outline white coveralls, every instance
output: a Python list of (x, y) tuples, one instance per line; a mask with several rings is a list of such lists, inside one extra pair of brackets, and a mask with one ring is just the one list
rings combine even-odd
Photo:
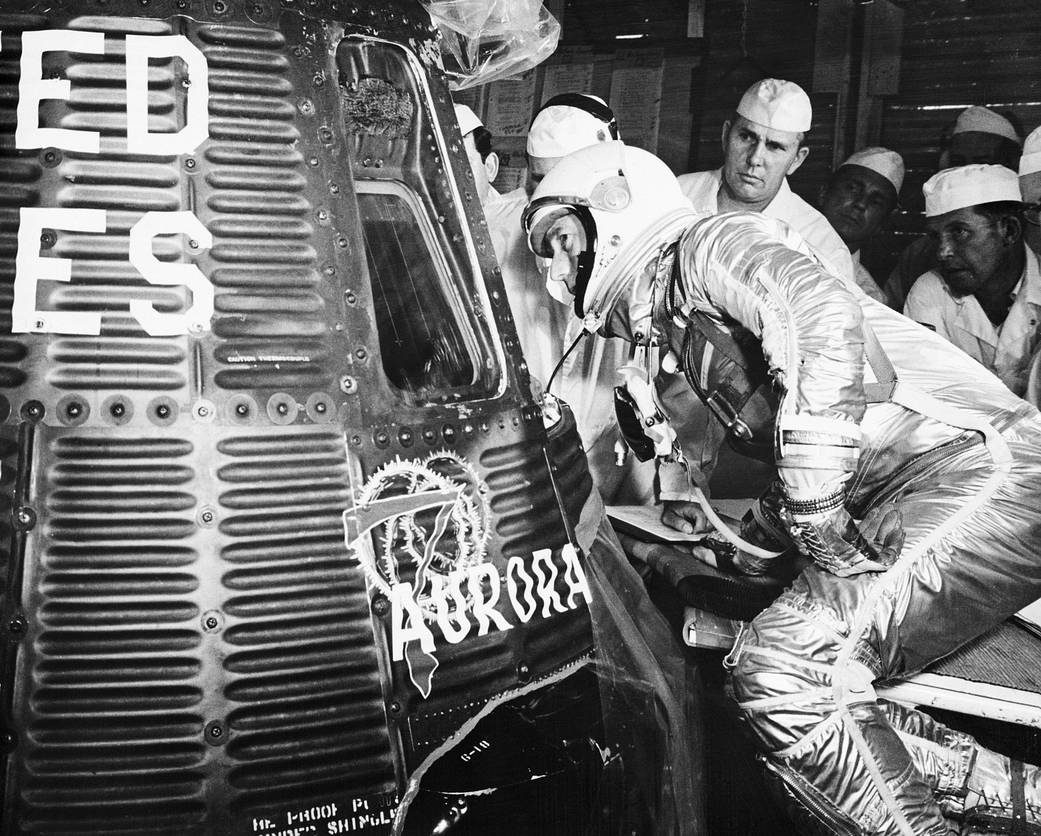
[(935, 270), (922, 275), (910, 289), (904, 307), (905, 315), (935, 331), (992, 371), (1018, 396), (1026, 393), (1031, 360), (1041, 340), (1041, 260), (1030, 248), (1026, 248), (1026, 262), (1023, 274), (1012, 293), (1014, 300), (1003, 323), (996, 328), (974, 296), (954, 297), (941, 277)]
[[(654, 467), (650, 462), (643, 463), (630, 456), (623, 468), (616, 465), (616, 442), (620, 439), (614, 417), (613, 391), (618, 382), (616, 370), (628, 361), (627, 346), (620, 341), (584, 339), (566, 359), (552, 391), (572, 407), (594, 481), (604, 501), (618, 503), (638, 503), (649, 501), (653, 494)], [(520, 218), (529, 198), (522, 187), (502, 195), (492, 194), (484, 207), (494, 249), (502, 271), (505, 288), (521, 346), (531, 375), (538, 382), (532, 387), (537, 398), (549, 381), (554, 367), (581, 332), (581, 324), (567, 306), (546, 294), (545, 281), (522, 233)]]
[[(822, 213), (792, 191), (785, 177), (776, 195), (762, 211), (765, 216), (784, 221), (803, 237), (814, 253), (828, 268), (841, 278), (857, 283), (852, 257), (848, 248)], [(718, 213), (718, 194), (722, 178), (722, 169), (682, 174), (677, 179), (684, 194), (698, 212)]]
[[(744, 327), (758, 337), (771, 372), (782, 391), (778, 427), (792, 416), (843, 420), (860, 431), (861, 443), (846, 468), (845, 508), (858, 521), (872, 508), (892, 501), (901, 509), (906, 540), (897, 562), (888, 569), (841, 577), (814, 563), (743, 632), (728, 660), (736, 699), (774, 770), (830, 833), (938, 835), (949, 833), (943, 813), (957, 815), (977, 793), (985, 794), (984, 812), (1011, 817), (1010, 792), (993, 765), (1000, 757), (922, 714), (875, 701), (871, 682), (913, 673), (991, 628), (1041, 595), (1041, 423), (1038, 412), (941, 338), (871, 299), (851, 293), (810, 259), (789, 248), (803, 246), (783, 226), (760, 214), (734, 213), (698, 220), (680, 240), (668, 294), (658, 289), (657, 325), (680, 355), (675, 337), (694, 308), (731, 327)], [(872, 331), (899, 379), (890, 397), (878, 397), (864, 347), (867, 330)], [(777, 449), (779, 478), (790, 487), (815, 461), (810, 432), (796, 455)], [(1028, 766), (1026, 796), (1030, 805), (1038, 798), (1037, 770)], [(820, 460), (839, 461), (833, 452), (819, 447)]]

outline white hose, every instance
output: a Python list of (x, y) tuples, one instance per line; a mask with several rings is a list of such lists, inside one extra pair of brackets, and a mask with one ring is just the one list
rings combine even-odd
[[(712, 507), (708, 499), (698, 487), (692, 486), (695, 500), (705, 513), (708, 520), (718, 534), (740, 551), (757, 558), (769, 560), (780, 556), (783, 552), (764, 549), (747, 542), (730, 528), (721, 518)], [(711, 564), (715, 565), (715, 561), (711, 560)]]

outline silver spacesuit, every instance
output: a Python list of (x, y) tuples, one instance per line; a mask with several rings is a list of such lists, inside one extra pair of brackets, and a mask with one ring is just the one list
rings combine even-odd
[(691, 368), (690, 319), (705, 316), (724, 333), (750, 333), (759, 343), (780, 397), (773, 433), (781, 503), (764, 503), (758, 542), (790, 538), (813, 562), (781, 597), (750, 624), (729, 656), (734, 693), (774, 772), (826, 832), (868, 834), (948, 834), (950, 817), (984, 827), (1001, 820), (1041, 826), (1041, 780), (1035, 767), (1016, 764), (918, 712), (876, 701), (871, 683), (916, 671), (989, 629), (1041, 595), (1041, 420), (1035, 408), (1011, 394), (993, 375), (933, 334), (840, 283), (809, 256), (797, 235), (772, 218), (744, 213), (697, 219), (676, 200), (667, 167), (640, 149), (602, 146), (577, 153), (559, 164), (536, 191), (525, 220), (533, 250), (559, 265), (570, 255), (571, 270), (551, 270), (551, 279), (566, 282), (591, 331), (660, 346), (667, 361), (693, 381), (708, 375), (713, 352), (698, 354), (702, 368)]

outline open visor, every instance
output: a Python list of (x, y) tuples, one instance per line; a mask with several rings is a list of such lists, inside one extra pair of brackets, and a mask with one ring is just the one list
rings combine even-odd
[(590, 210), (583, 199), (575, 197), (548, 196), (532, 200), (522, 214), (521, 223), (530, 250), (537, 256), (548, 259), (553, 257), (553, 251), (549, 239), (549, 234), (554, 225), (560, 218), (571, 215), (578, 219), (585, 232), (586, 248), (579, 257), (574, 293), (576, 315), (584, 316), (583, 296), (591, 275), (597, 245), (596, 224)]

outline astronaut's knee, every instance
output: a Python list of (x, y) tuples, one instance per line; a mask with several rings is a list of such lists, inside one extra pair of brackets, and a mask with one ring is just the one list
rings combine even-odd
[(823, 653), (811, 660), (794, 648), (805, 648), (806, 644), (796, 632), (777, 628), (776, 624), (753, 624), (741, 638), (727, 662), (730, 673), (730, 688), (738, 710), (745, 721), (765, 745), (767, 752), (781, 750), (793, 745), (834, 712), (835, 706), (831, 684), (831, 673), (835, 658), (833, 652)]

